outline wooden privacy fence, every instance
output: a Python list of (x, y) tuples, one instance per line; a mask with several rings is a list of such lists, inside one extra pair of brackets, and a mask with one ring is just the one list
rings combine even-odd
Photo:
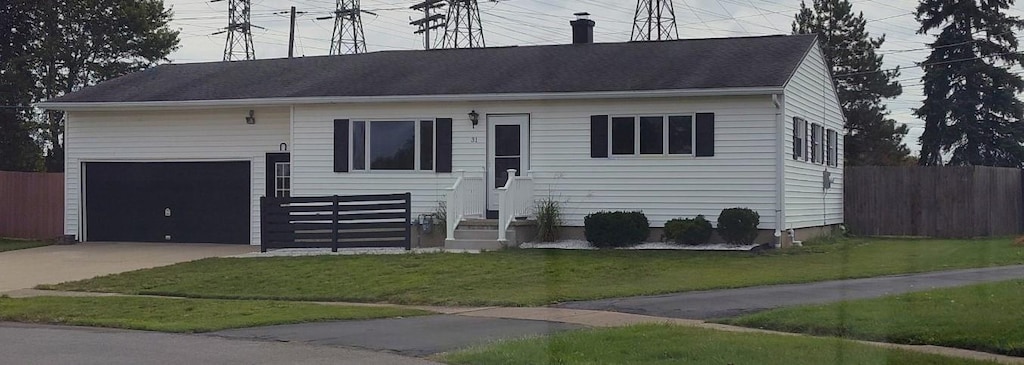
[(1024, 195), (1022, 191), (1022, 169), (973, 166), (971, 167), (927, 167), (907, 166), (903, 167), (849, 167), (845, 169), (844, 180), (845, 223), (852, 233), (864, 235), (923, 236), (951, 238), (1012, 235), (1024, 232)]
[(340, 248), (375, 247), (397, 247), (411, 249), (411, 193), (403, 194), (345, 196), (261, 198), (261, 250), (288, 248), (330, 248), (335, 252)]
[(62, 173), (14, 172), (0, 171), (0, 237), (31, 239), (52, 239), (57, 238), (63, 234), (63, 204), (64, 192), (63, 187), (64, 177)]

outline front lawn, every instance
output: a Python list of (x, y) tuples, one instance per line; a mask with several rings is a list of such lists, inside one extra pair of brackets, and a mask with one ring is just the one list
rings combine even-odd
[(720, 364), (794, 365), (845, 364), (867, 365), (878, 364), (918, 365), (931, 364), (996, 364), (991, 362), (974, 361), (877, 347), (831, 338), (817, 338), (728, 332), (667, 325), (644, 325), (629, 327), (568, 332), (546, 337), (507, 342), (439, 356), (438, 360), (453, 364), (529, 365), (552, 364)]
[(869, 340), (908, 344), (927, 344), (962, 348), (1016, 356), (1024, 356), (1024, 287), (1024, 280), (1018, 280), (913, 293), (876, 299), (860, 300), (824, 305), (779, 309), (724, 321), (731, 324), (784, 331), (808, 333), (818, 335), (842, 336)]
[(42, 241), (19, 240), (15, 240), (7, 239), (0, 238), (0, 252), (10, 251), (31, 248), (46, 246), (51, 244), (50, 242)]
[(544, 305), (556, 302), (786, 283), (793, 283), (1024, 263), (1024, 247), (1013, 246), (1010, 238), (998, 239), (968, 240), (853, 239), (767, 253), (616, 250), (585, 251), (543, 250), (509, 250), (479, 254), (439, 254), (254, 258), (215, 258), (55, 285), (40, 286), (45, 289), (127, 293), (227, 299), (259, 299), (375, 302), (452, 305)]
[(188, 333), (217, 331), (224, 329), (334, 320), (349, 320), (424, 315), (430, 312), (388, 307), (360, 307), (265, 301), (245, 301), (132, 297), (56, 297), (12, 298), (0, 297), (0, 321), (87, 326)]

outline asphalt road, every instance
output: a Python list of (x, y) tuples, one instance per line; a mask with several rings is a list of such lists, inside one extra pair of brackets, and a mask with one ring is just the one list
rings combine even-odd
[(464, 317), (449, 315), (435, 315), (408, 318), (298, 324), (230, 330), (215, 332), (210, 335), (226, 338), (249, 340), (296, 342), (315, 346), (339, 346), (391, 352), (408, 356), (424, 356), (484, 344), (503, 339), (510, 339), (550, 334), (555, 332), (583, 328), (576, 325), (541, 321)]
[(698, 319), (726, 318), (786, 306), (820, 304), (855, 299), (872, 298), (909, 292), (990, 282), (1024, 278), (1024, 265), (1003, 267), (974, 269), (846, 280), (801, 284), (768, 286), (734, 289), (691, 292), (674, 294), (564, 303), (556, 307), (609, 311), (675, 318)]
[(246, 364), (296, 364), (309, 365), (332, 364), (377, 365), (427, 365), (438, 364), (426, 360), (379, 352), (333, 347), (321, 347), (299, 344), (236, 340), (198, 335), (182, 335), (148, 332), (76, 327), (27, 325), (0, 322), (0, 364), (91, 365)]

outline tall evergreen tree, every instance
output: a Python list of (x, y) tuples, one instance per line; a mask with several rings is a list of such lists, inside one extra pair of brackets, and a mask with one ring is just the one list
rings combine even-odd
[(900, 84), (893, 80), (900, 75), (899, 70), (882, 70), (883, 57), (875, 52), (884, 42), (884, 37), (872, 38), (865, 28), (866, 22), (862, 13), (854, 14), (851, 3), (847, 0), (814, 0), (810, 8), (803, 2), (792, 26), (793, 34), (817, 34), (822, 46), (825, 59), (836, 78), (837, 93), (846, 118), (845, 151), (845, 162), (849, 165), (896, 165), (904, 163), (910, 152), (901, 141), (908, 131), (907, 127), (888, 117), (889, 112), (881, 101), (901, 95), (902, 91)]
[[(149, 67), (166, 60), (168, 55), (177, 48), (179, 32), (167, 27), (172, 15), (161, 0), (35, 0), (40, 27), (38, 46), (32, 65), (37, 82), (34, 92), (36, 100), (51, 99), (99, 82)], [(47, 111), (41, 121), (40, 135), (46, 147), (46, 171), (63, 171), (64, 151), (64, 114), (58, 111)]]
[(942, 28), (931, 47), (932, 51), (923, 64), (925, 102), (914, 113), (926, 122), (925, 130), (920, 140), (922, 145), (920, 165), (942, 165), (944, 153), (950, 155), (949, 165), (1024, 166), (1024, 123), (1020, 122), (1024, 114), (1024, 106), (1016, 95), (1024, 90), (1024, 81), (1009, 67), (1021, 64), (1024, 56), (1017, 51), (1018, 41), (1014, 32), (1024, 28), (1024, 21), (1017, 17), (1007, 15), (1004, 11), (1014, 4), (1014, 0), (921, 0), (915, 14), (921, 25), (919, 33), (924, 34), (931, 30)]
[(32, 17), (32, 0), (11, 0), (0, 3), (0, 171), (36, 171), (42, 168), (42, 154), (39, 146), (33, 137), (33, 119), (34, 113), (31, 107), (33, 82), (32, 71), (28, 64), (28, 60), (34, 50), (32, 42), (34, 21)]

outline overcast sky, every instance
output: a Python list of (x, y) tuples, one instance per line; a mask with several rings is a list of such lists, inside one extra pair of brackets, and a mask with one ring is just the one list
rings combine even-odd
[[(575, 12), (587, 11), (596, 22), (595, 42), (622, 42), (629, 41), (636, 0), (503, 0), (498, 2), (480, 0), (483, 27), (487, 46), (499, 46), (570, 43), (571, 39), (569, 23)], [(917, 2), (912, 0), (853, 0), (855, 11), (864, 12), (872, 36), (886, 34), (886, 42), (882, 48), (886, 68), (900, 66), (904, 69), (900, 78), (904, 88), (903, 96), (887, 102), (895, 119), (910, 126), (911, 130), (904, 142), (916, 153), (923, 123), (912, 116), (911, 108), (919, 106), (922, 98), (921, 69), (913, 65), (926, 57), (925, 43), (933, 41), (933, 35), (915, 35), (918, 25), (913, 15)], [(681, 38), (748, 36), (790, 33), (792, 20), (799, 7), (799, 0), (673, 0)], [(333, 20), (315, 20), (315, 17), (328, 16), (335, 7), (334, 0), (253, 0), (252, 23), (267, 29), (253, 29), (254, 46), (257, 58), (278, 58), (287, 56), (289, 6), (296, 6), (301, 15), (297, 22), (296, 55), (316, 56), (328, 54)], [(227, 24), (227, 1), (212, 2), (196, 0), (163, 0), (175, 11), (172, 27), (181, 30), (181, 47), (169, 57), (176, 63), (219, 61), (223, 56), (225, 35), (212, 35)], [(367, 50), (422, 49), (422, 39), (408, 21), (423, 14), (407, 8), (419, 0), (362, 0), (361, 8), (374, 12), (377, 16), (363, 14)], [(1021, 15), (1020, 5), (1010, 13)]]

